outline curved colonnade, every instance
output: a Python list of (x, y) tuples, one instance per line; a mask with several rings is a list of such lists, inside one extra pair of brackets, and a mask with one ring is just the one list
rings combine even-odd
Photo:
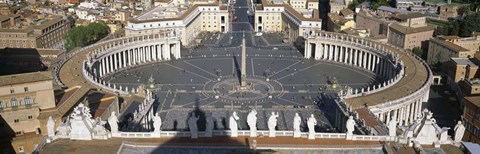
[(372, 113), (383, 123), (388, 123), (391, 119), (395, 119), (399, 125), (406, 125), (411, 123), (421, 114), (422, 108), (422, 103), (428, 101), (429, 90), (432, 79), (432, 74), (427, 64), (421, 59), (410, 52), (400, 48), (387, 44), (380, 43), (369, 39), (328, 32), (317, 32), (305, 40), (305, 58), (314, 58), (317, 60), (323, 60), (359, 68), (375, 74), (379, 78), (383, 79), (384, 82), (359, 89), (346, 88), (339, 93), (340, 99), (346, 111), (355, 112), (354, 110), (365, 107)]
[[(393, 118), (397, 120), (400, 125), (405, 125), (411, 122), (421, 113), (422, 103), (427, 101), (429, 89), (432, 78), (431, 72), (423, 60), (405, 50), (386, 44), (379, 43), (372, 40), (341, 34), (326, 32), (317, 32), (306, 39), (305, 46), (304, 58), (314, 58), (317, 60), (323, 60), (359, 68), (374, 74), (384, 82), (359, 89), (347, 88), (340, 93), (341, 99), (346, 109), (352, 112), (356, 109), (366, 106), (381, 122), (388, 123)], [(88, 81), (96, 86), (115, 93), (126, 94), (130, 92), (135, 92), (139, 89), (118, 86), (104, 81), (103, 77), (128, 68), (155, 62), (180, 58), (180, 38), (169, 33), (141, 36), (119, 38), (103, 42), (89, 48), (90, 54), (84, 64), (83, 75)]]
[(162, 61), (167, 61), (173, 59), (180, 59), (180, 38), (171, 33), (160, 33), (162, 34), (147, 35), (121, 38), (107, 41), (101, 43), (99, 48), (90, 49), (89, 57), (84, 62), (82, 73), (86, 80), (98, 87), (114, 93), (127, 94), (130, 92), (137, 92), (138, 89), (119, 86), (115, 85), (103, 80), (107, 76), (123, 70), (141, 65)]

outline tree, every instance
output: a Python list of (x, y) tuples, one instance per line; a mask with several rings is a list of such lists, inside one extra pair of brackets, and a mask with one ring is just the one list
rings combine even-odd
[(427, 53), (423, 51), (420, 47), (416, 47), (412, 49), (412, 52), (416, 55), (425, 60), (426, 60), (427, 54)]
[(69, 51), (74, 48), (77, 47), (83, 47), (94, 43), (108, 35), (110, 33), (110, 29), (109, 28), (105, 23), (101, 22), (96, 22), (98, 23), (92, 23), (87, 26), (83, 26), (73, 27), (67, 34), (65, 40), (65, 48)]
[(460, 27), (462, 27), (459, 31), (459, 35), (463, 37), (466, 37), (471, 36), (472, 32), (479, 31), (480, 31), (480, 24), (478, 23), (480, 20), (480, 13), (478, 12), (476, 13), (474, 13), (466, 15), (463, 21), (460, 22)]
[(464, 6), (460, 7), (457, 11), (459, 16), (463, 17), (471, 13), (473, 11), (471, 11), (469, 6)]

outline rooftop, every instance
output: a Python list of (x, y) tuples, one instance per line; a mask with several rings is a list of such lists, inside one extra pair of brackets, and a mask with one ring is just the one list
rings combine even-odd
[(396, 23), (392, 23), (390, 26), (390, 28), (399, 32), (405, 35), (417, 33), (429, 31), (432, 31), (436, 29), (432, 26), (414, 27), (408, 27), (402, 26)]
[(438, 38), (431, 38), (430, 41), (443, 46), (448, 48), (456, 52), (460, 52), (469, 51), (469, 50), (462, 47), (451, 42), (450, 42), (443, 40), (442, 40)]
[[(82, 141), (73, 141), (65, 139), (60, 139), (45, 145), (42, 149), (42, 153), (47, 153), (52, 154), (68, 152), (75, 153), (116, 153), (120, 150), (122, 143), (126, 142), (139, 145), (158, 147), (174, 146), (179, 149), (183, 149), (195, 147), (201, 148), (202, 147), (229, 147), (235, 149), (242, 149), (249, 148), (253, 142), (253, 138), (245, 137), (238, 137), (234, 138), (223, 136), (216, 136), (211, 138), (204, 138), (192, 139), (184, 137), (166, 138), (139, 139), (121, 138), (111, 138), (106, 141), (102, 140)], [(278, 136), (274, 138), (264, 137), (259, 137), (255, 138), (257, 148), (264, 147), (274, 148), (287, 147), (304, 148), (313, 147), (319, 148), (324, 147), (334, 147), (343, 148), (368, 147), (374, 149), (381, 149), (381, 143), (377, 141), (357, 141), (341, 139), (325, 139), (325, 138), (310, 140), (303, 138), (281, 137)]]
[(470, 67), (477, 67), (479, 66), (474, 63), (468, 58), (452, 58), (452, 59), (456, 64), (461, 65), (470, 65)]
[(45, 72), (36, 72), (30, 73), (16, 74), (12, 75), (0, 76), (0, 86), (6, 86), (10, 85), (26, 83), (37, 82), (52, 80), (52, 78), (53, 80), (52, 73), (48, 71), (43, 71)]
[(427, 17), (423, 14), (418, 12), (413, 12), (411, 13), (407, 13), (397, 14), (392, 17), (402, 20), (405, 20), (414, 18)]

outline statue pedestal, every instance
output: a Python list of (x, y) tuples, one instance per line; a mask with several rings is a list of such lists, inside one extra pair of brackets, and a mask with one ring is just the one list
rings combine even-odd
[(251, 130), (250, 133), (250, 137), (257, 137), (257, 133), (256, 130)]
[(155, 137), (160, 138), (161, 136), (160, 131), (155, 131), (152, 133), (152, 137)]
[(275, 130), (270, 130), (269, 133), (269, 137), (276, 137), (275, 132)]
[(308, 139), (312, 140), (315, 139), (315, 133), (309, 133), (308, 135)]
[(352, 140), (353, 138), (353, 134), (346, 134), (346, 140)]
[(301, 132), (299, 131), (294, 131), (293, 133), (293, 137), (296, 138), (302, 137), (301, 136)]

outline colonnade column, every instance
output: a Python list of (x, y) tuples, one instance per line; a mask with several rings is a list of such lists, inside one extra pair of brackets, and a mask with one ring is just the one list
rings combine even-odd
[(327, 60), (328, 56), (327, 50), (328, 48), (326, 44), (322, 44), (322, 53), (323, 51), (322, 58), (325, 60)]
[(123, 54), (123, 67), (127, 67), (127, 57), (128, 51), (124, 51), (122, 52)]
[(387, 113), (387, 117), (386, 122), (388, 124), (391, 118), (391, 114), (390, 116), (391, 112), (392, 111), (388, 111)]
[(400, 113), (399, 116), (400, 114), (399, 119), (399, 126), (403, 126), (403, 121), (405, 112), (404, 114), (404, 109), (403, 105), (400, 109)]
[(158, 61), (162, 60), (162, 56), (161, 58), (162, 54), (161, 51), (162, 53), (161, 45), (159, 44), (160, 45), (155, 45), (155, 49), (157, 53), (157, 59)]
[(153, 61), (157, 61), (157, 52), (156, 54), (157, 51), (155, 49), (155, 45), (152, 45), (148, 47), (151, 49), (152, 53)]

